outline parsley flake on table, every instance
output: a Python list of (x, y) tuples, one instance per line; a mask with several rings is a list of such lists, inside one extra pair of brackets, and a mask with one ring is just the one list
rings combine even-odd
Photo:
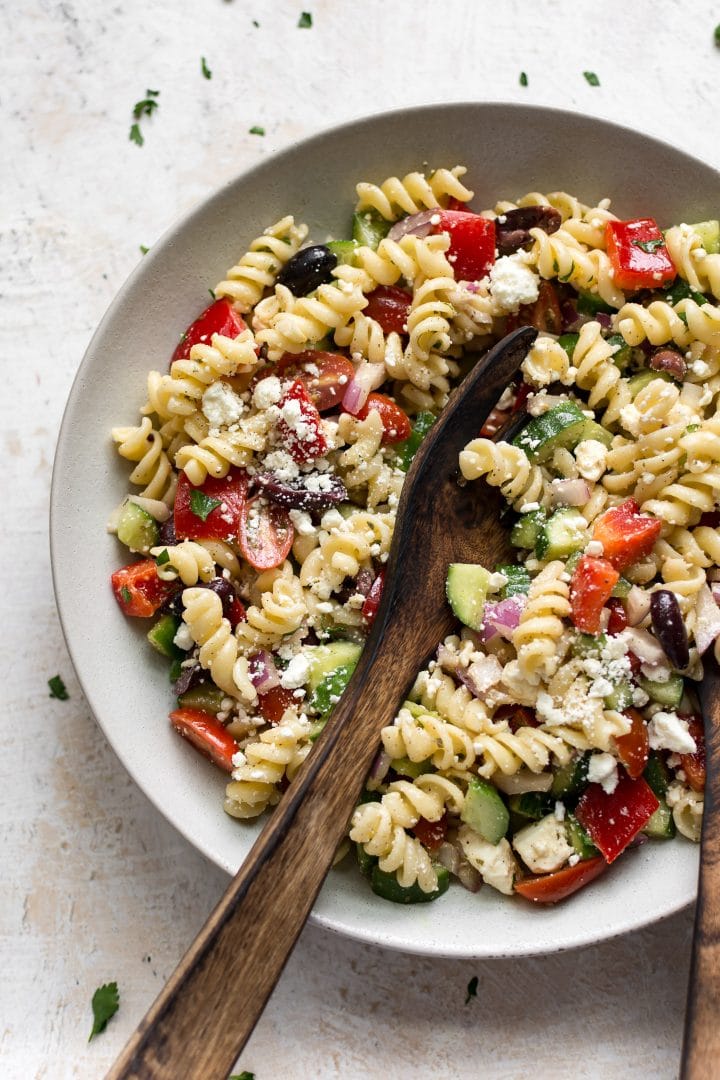
[(229, 1077), (228, 1080), (255, 1080), (255, 1074), (252, 1072), (246, 1070), (239, 1074), (234, 1074)]
[(141, 244), (140, 246), (139, 244), (139, 249), (142, 255), (146, 255), (149, 251), (151, 249), (147, 246)]
[(216, 295), (213, 289), (209, 287), (208, 291), (210, 295), (214, 302), (217, 298)]
[(520, 86), (524, 87), (528, 87), (528, 77), (524, 71), (520, 73), (519, 82)]
[(212, 78), (212, 72), (209, 68), (206, 61), (204, 55), (201, 59), (201, 70), (204, 77), (209, 80)]
[(160, 91), (147, 89), (145, 98), (135, 103), (132, 112), (135, 122), (131, 126), (129, 134), (129, 139), (137, 145), (141, 147), (144, 143), (144, 138), (140, 129), (139, 120), (144, 116), (151, 116), (155, 109), (159, 108), (159, 102), (156, 100), (159, 95)]
[(98, 988), (93, 995), (91, 1004), (94, 1018), (91, 1032), (88, 1041), (98, 1034), (103, 1032), (108, 1022), (115, 1014), (119, 1007), (119, 993), (117, 983), (113, 981)]
[(141, 147), (144, 143), (144, 139), (142, 135), (138, 123), (133, 123), (130, 129), (129, 140)]
[(66, 688), (63, 680), (59, 674), (47, 680), (50, 691), (50, 695), (49, 696), (63, 701), (69, 699), (69, 695)]
[(260, 26), (259, 22), (256, 20), (252, 20), (252, 25), (257, 28), (261, 27)]
[(720, 24), (718, 24), (714, 31), (714, 41), (716, 46), (720, 49)]
[(221, 504), (221, 500), (207, 495), (198, 489), (193, 489), (190, 496), (190, 508), (192, 513), (203, 521), (206, 521), (209, 514)]
[(477, 996), (478, 983), (479, 981), (477, 976), (474, 976), (469, 982), (467, 986), (467, 991), (465, 1001), (465, 1005), (469, 1004), (472, 998)]
[(593, 87), (600, 87), (600, 81), (597, 74), (591, 71), (584, 71), (583, 74), (588, 84)]
[(264, 127), (259, 126), (255, 125), (249, 129), (249, 133), (254, 135), (265, 136), (265, 131)]
[(313, 24), (312, 18), (312, 14), (308, 12), (302, 12), (299, 19), (297, 24), (298, 28), (311, 28)]

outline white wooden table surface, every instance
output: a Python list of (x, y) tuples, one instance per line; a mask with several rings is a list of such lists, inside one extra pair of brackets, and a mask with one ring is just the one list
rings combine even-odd
[[(224, 878), (164, 822), (119, 766), (81, 696), (62, 638), (52, 596), (47, 535), (47, 507), (54, 447), (66, 394), (93, 328), (138, 258), (173, 219), (237, 172), (305, 135), (350, 117), (407, 104), (464, 99), (518, 100), (569, 107), (629, 123), (720, 165), (717, 128), (720, 51), (712, 43), (720, 8), (709, 0), (656, 3), (453, 0), (431, 5), (420, 0), (264, 0), (127, 0), (115, 5), (82, 0), (0, 2), (2, 152), (0, 156), (0, 440), (2, 444), (2, 607), (7, 636), (0, 666), (6, 691), (0, 759), (1, 878), (0, 1076), (4, 1079), (102, 1077), (226, 884)], [(689, 911), (649, 929), (582, 951), (525, 961), (455, 962), (413, 958), (367, 948), (308, 927), (241, 1061), (260, 1080), (280, 1077), (354, 1078), (381, 1072), (390, 1077), (673, 1077), (678, 1068), (691, 923)], [(88, 1045), (91, 994), (100, 983), (116, 979), (122, 1007), (105, 1032)], [(143, 124), (144, 148), (128, 142), (131, 108), (148, 87), (160, 90), (158, 114)], [(71, 695), (66, 703), (49, 699), (46, 679), (60, 672)], [(466, 984), (479, 977), (478, 999), (464, 1006)], [(312, 29), (296, 26), (303, 7), (312, 12)], [(582, 76), (595, 70), (602, 85), (592, 89)], [(212, 80), (201, 77), (200, 56), (206, 56)], [(521, 69), (530, 77), (526, 90), (517, 83)], [(248, 134), (254, 124), (265, 128), (265, 137)]]

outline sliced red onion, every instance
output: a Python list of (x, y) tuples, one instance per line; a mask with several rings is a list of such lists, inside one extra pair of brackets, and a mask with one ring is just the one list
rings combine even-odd
[(720, 594), (720, 587), (714, 586), (712, 591), (705, 584), (698, 593), (696, 603), (696, 612), (695, 641), (698, 651), (702, 655), (720, 634), (720, 610), (718, 606)]
[(379, 783), (385, 778), (389, 770), (392, 758), (383, 748), (377, 754), (373, 763), (370, 774), (371, 779)]
[(356, 370), (353, 377), (347, 385), (342, 402), (342, 406), (345, 411), (354, 415), (360, 412), (364, 406), (371, 391), (382, 385), (386, 377), (385, 367), (383, 363), (361, 363)]
[(517, 595), (498, 602), (490, 602), (486, 603), (483, 616), (484, 626), (481, 632), (483, 641), (487, 641), (498, 634), (507, 640), (511, 640), (513, 632), (519, 624), (521, 615), (527, 603), (527, 598), (523, 595)]
[(433, 228), (432, 218), (438, 215), (439, 208), (427, 210), (405, 217), (394, 224), (388, 234), (388, 239), (396, 242), (406, 235), (411, 235), (421, 238), (428, 236)]
[(363, 567), (359, 572), (355, 581), (355, 590), (363, 596), (367, 597), (372, 588), (373, 583), (375, 579), (375, 575), (373, 571)]
[(474, 867), (464, 858), (460, 863), (457, 872), (457, 878), (464, 888), (473, 893), (478, 892), (483, 883), (482, 878), (478, 870)]
[(591, 320), (589, 316), (581, 314), (577, 311), (576, 301), (572, 300), (567, 300), (561, 304), (561, 313), (564, 333), (574, 333), (579, 331), (583, 325)]
[(625, 610), (628, 621), (630, 627), (636, 627), (649, 614), (650, 608), (650, 593), (633, 584), (625, 600)]
[(607, 330), (612, 327), (612, 317), (609, 313), (603, 312), (597, 312), (594, 319), (601, 325), (603, 329)]
[(502, 666), (496, 657), (483, 655), (466, 669), (458, 669), (456, 673), (457, 677), (471, 692), (475, 697), (482, 697), (490, 688), (498, 683), (502, 676)]
[(551, 772), (535, 773), (524, 767), (514, 774), (506, 775), (498, 771), (493, 776), (493, 782), (500, 790), (509, 795), (522, 794), (535, 791), (544, 792), (548, 791), (552, 785), (553, 777)]
[(638, 656), (642, 663), (652, 667), (666, 665), (667, 661), (664, 650), (655, 637), (645, 630), (635, 626), (624, 630), (622, 634), (623, 640), (627, 642), (629, 649)]
[(461, 858), (460, 853), (456, 847), (451, 843), (447, 842), (443, 842), (434, 854), (435, 860), (452, 874), (457, 876)]
[(453, 843), (446, 841), (434, 853), (434, 859), (458, 879), (465, 888), (472, 892), (477, 892), (482, 885), (482, 878), (478, 871), (469, 863), (457, 842)]
[(259, 694), (264, 694), (280, 684), (280, 677), (271, 654), (264, 650), (260, 650), (252, 655), (249, 663), (248, 674), (252, 684)]
[(564, 506), (573, 507), (585, 505), (591, 496), (588, 482), (580, 478), (555, 480), (551, 481), (551, 501), (553, 506)]

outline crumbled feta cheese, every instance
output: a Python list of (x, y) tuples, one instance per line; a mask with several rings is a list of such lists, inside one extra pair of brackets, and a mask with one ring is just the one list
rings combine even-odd
[(564, 821), (566, 812), (565, 804), (559, 800), (555, 802), (554, 812), (555, 818), (559, 821)]
[(512, 842), (514, 849), (533, 873), (548, 873), (558, 870), (568, 861), (574, 850), (568, 842), (564, 824), (554, 813), (525, 827), (515, 834)]
[(580, 475), (585, 479), (595, 482), (599, 480), (605, 470), (607, 461), (607, 447), (602, 443), (593, 439), (582, 440), (574, 449), (574, 456)]
[(345, 520), (340, 512), (335, 508), (331, 508), (322, 515), (320, 524), (322, 529), (329, 530), (343, 525)]
[(234, 768), (238, 769), (242, 767), (246, 764), (246, 757), (244, 753), (239, 749), (232, 757), (231, 761)]
[(307, 682), (310, 671), (310, 662), (303, 654), (296, 654), (290, 661), (287, 667), (280, 677), (281, 686), (287, 689), (296, 689), (302, 686)]
[(538, 510), (540, 505), (537, 501), (525, 503), (521, 506), (519, 512), (523, 514), (533, 512)]
[(500, 572), (494, 572), (490, 574), (488, 581), (488, 590), (494, 592), (504, 588), (508, 581), (507, 576)]
[(271, 472), (281, 481), (287, 481), (295, 479), (299, 476), (299, 467), (290, 454), (284, 450), (276, 450), (267, 454), (263, 462), (263, 467)]
[(658, 750), (665, 749), (678, 754), (694, 753), (697, 748), (695, 741), (689, 731), (687, 721), (680, 718), (673, 712), (660, 711), (654, 714), (648, 725), (649, 744), (652, 749)]
[(503, 837), (497, 845), (486, 841), (468, 825), (462, 824), (458, 832), (458, 840), (468, 861), (478, 870), (486, 884), (507, 895), (512, 895), (517, 866), (508, 840)]
[(241, 399), (227, 383), (219, 380), (210, 385), (203, 395), (201, 407), (204, 415), (211, 426), (215, 428), (228, 427), (239, 420), (244, 410), (244, 405)]
[(173, 644), (184, 651), (191, 649), (195, 643), (190, 632), (188, 625), (182, 620), (173, 639)]
[(531, 303), (537, 300), (539, 293), (539, 277), (527, 266), (522, 257), (515, 255), (501, 257), (494, 263), (489, 275), (491, 292), (497, 303), (504, 309), (510, 312), (517, 311), (520, 305)]
[(589, 759), (587, 776), (589, 783), (599, 783), (607, 794), (611, 794), (618, 785), (619, 779), (616, 759), (610, 753), (594, 753)]
[(604, 549), (602, 542), (595, 540), (590, 540), (585, 547), (585, 554), (595, 557), (599, 557), (603, 555)]
[(310, 535), (314, 532), (314, 527), (311, 516), (308, 512), (297, 509), (290, 509), (289, 515), (294, 525), (295, 529), (298, 534), (303, 536)]
[(264, 410), (278, 403), (282, 395), (282, 388), (280, 380), (277, 376), (271, 375), (257, 382), (253, 395), (253, 403), (256, 408), (260, 410)]

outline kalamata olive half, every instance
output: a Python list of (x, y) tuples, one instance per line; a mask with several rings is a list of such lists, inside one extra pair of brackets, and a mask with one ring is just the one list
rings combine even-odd
[(659, 590), (652, 593), (650, 611), (654, 633), (672, 665), (678, 669), (685, 669), (689, 662), (688, 638), (683, 618), (675, 594), (668, 590)]
[(561, 225), (561, 214), (551, 206), (527, 206), (510, 210), (496, 219), (496, 243), (500, 255), (509, 255), (533, 243), (529, 232), (530, 228), (540, 228), (548, 234), (556, 232)]
[(220, 597), (222, 604), (224, 617), (229, 617), (230, 612), (233, 602), (236, 597), (235, 590), (229, 581), (222, 577), (217, 577), (206, 583), (199, 583), (201, 587), (209, 589), (216, 593)]
[(332, 280), (332, 270), (337, 266), (337, 257), (324, 245), (315, 245), (301, 250), (289, 260), (277, 276), (276, 282), (285, 286), (296, 296), (304, 296), (316, 289), (320, 285)]
[(660, 371), (665, 371), (678, 381), (682, 381), (685, 377), (687, 370), (687, 362), (682, 354), (672, 349), (662, 348), (652, 354), (649, 360), (649, 365), (653, 370)]
[(333, 474), (313, 472), (304, 474), (293, 480), (280, 480), (272, 473), (260, 474), (254, 477), (254, 482), (268, 499), (287, 509), (294, 509), (310, 511), (324, 509), (343, 502), (347, 499), (347, 491), (340, 478)]
[(174, 523), (174, 517), (171, 515), (160, 527), (158, 543), (167, 546), (173, 546), (177, 544), (177, 540)]
[(180, 675), (177, 680), (173, 683), (173, 691), (175, 695), (179, 697), (195, 686), (206, 680), (207, 676), (206, 672), (199, 663), (182, 668)]

